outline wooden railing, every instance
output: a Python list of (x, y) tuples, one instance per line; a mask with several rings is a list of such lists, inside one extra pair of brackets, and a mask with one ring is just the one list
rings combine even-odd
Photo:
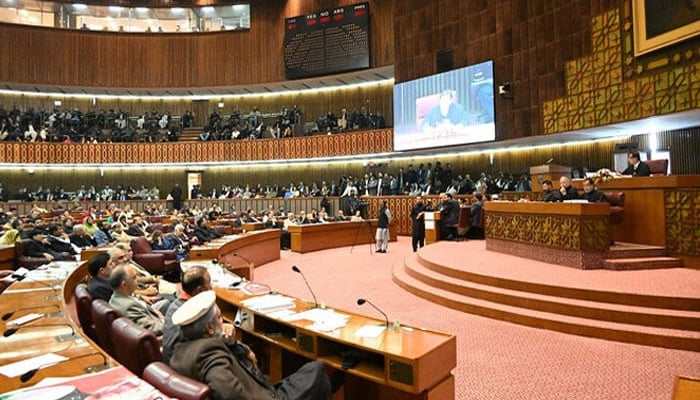
[(161, 163), (187, 163), (270, 160), (329, 157), (389, 152), (393, 151), (393, 131), (389, 129), (340, 134), (311, 136), (283, 139), (266, 139), (247, 141), (226, 141), (190, 143), (184, 142), (160, 143), (108, 143), (86, 144), (6, 142), (0, 143), (0, 163), (27, 164), (98, 164)]

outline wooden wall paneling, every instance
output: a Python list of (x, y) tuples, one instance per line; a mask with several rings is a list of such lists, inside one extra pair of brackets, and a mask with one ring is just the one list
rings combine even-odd
[[(0, 54), (16, 54), (19, 48), (32, 53), (32, 61), (28, 63), (26, 57), (11, 57), (0, 66), (0, 81), (65, 86), (138, 87), (178, 87), (221, 86), (250, 83), (284, 82), (283, 50), (284, 24), (285, 12), (285, 3), (274, 0), (263, 0), (251, 6), (251, 29), (247, 31), (210, 32), (195, 34), (181, 34), (90, 32), (5, 24), (0, 24), (4, 36), (0, 46)], [(373, 67), (393, 64), (393, 2), (374, 0), (370, 2), (371, 44), (372, 48), (371, 63)], [(319, 4), (328, 2), (317, 1), (304, 2), (312, 12), (322, 10)]]

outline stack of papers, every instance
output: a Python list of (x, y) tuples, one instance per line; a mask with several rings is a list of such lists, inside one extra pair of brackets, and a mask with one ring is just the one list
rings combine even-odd
[(383, 325), (380, 326), (376, 325), (364, 325), (354, 333), (356, 337), (370, 338), (374, 338), (378, 337), (381, 333), (385, 331), (386, 327)]
[(287, 322), (295, 321), (306, 320), (313, 322), (310, 326), (307, 326), (308, 329), (324, 332), (329, 332), (346, 326), (349, 316), (335, 312), (335, 310), (314, 308), (313, 309), (297, 313), (289, 312), (278, 312), (273, 316)]
[(63, 361), (68, 360), (68, 358), (54, 353), (50, 353), (30, 358), (19, 361), (0, 367), (0, 374), (1, 374), (9, 378), (17, 377), (31, 370), (47, 367)]
[(249, 310), (265, 313), (270, 313), (276, 311), (287, 309), (295, 307), (295, 302), (293, 298), (277, 294), (269, 294), (247, 299), (242, 301), (245, 307), (251, 309)]

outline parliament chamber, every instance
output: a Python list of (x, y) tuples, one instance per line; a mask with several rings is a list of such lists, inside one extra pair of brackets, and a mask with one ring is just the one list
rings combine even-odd
[[(700, 394), (700, 17), (696, 8), (675, 1), (665, 7), (639, 0), (524, 1), (274, 0), (245, 1), (0, 1), (0, 54), (11, 54), (0, 65), (0, 279), (0, 399), (126, 396), (136, 399), (230, 399), (216, 384), (170, 362), (170, 342), (187, 343), (185, 326), (159, 331), (147, 328), (111, 301), (129, 287), (128, 297), (149, 309), (167, 328), (176, 309), (196, 297), (188, 280), (195, 270), (207, 270), (217, 306), (196, 318), (208, 318), (214, 308), (238, 341), (226, 351), (270, 398), (309, 399), (284, 388), (317, 360), (330, 389), (327, 399), (696, 399)], [(239, 389), (239, 377), (226, 382), (232, 393)], [(194, 365), (201, 355), (186, 355)]]

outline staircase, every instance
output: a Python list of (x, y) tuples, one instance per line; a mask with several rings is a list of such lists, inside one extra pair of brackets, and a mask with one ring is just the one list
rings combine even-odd
[(179, 139), (180, 142), (192, 142), (199, 141), (199, 136), (202, 131), (202, 127), (191, 127), (189, 128), (184, 128)]
[[(700, 351), (700, 298), (694, 298), (644, 294), (625, 293), (535, 282), (472, 272), (468, 268), (443, 265), (430, 260), (429, 246), (393, 266), (393, 281), (404, 289), (418, 296), (441, 305), (473, 314), (527, 326), (567, 333), (622, 342), (684, 350)], [(467, 264), (469, 257), (461, 256), (460, 261)]]
[(678, 258), (669, 256), (666, 248), (662, 247), (620, 242), (611, 247), (606, 258), (603, 262), (603, 268), (614, 270), (632, 270), (683, 267), (682, 260)]

